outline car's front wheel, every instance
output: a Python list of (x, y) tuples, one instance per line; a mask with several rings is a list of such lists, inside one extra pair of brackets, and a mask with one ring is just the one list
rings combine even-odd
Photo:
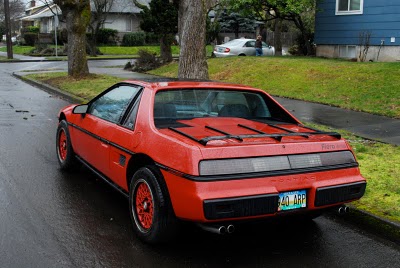
[(173, 212), (167, 189), (163, 180), (162, 175), (156, 167), (152, 166), (148, 166), (141, 168), (134, 174), (130, 184), (129, 203), (129, 207), (135, 233), (144, 242), (152, 244), (160, 243), (169, 241), (175, 234), (177, 229), (177, 221)]
[(69, 171), (76, 169), (78, 165), (78, 162), (76, 158), (75, 159), (75, 154), (72, 147), (71, 140), (68, 129), (68, 125), (66, 121), (62, 120), (63, 121), (60, 121), (57, 129), (56, 144), (57, 158), (59, 163), (62, 170)]

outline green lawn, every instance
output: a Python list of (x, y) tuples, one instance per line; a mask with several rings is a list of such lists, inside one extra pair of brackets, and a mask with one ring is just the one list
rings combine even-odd
[[(370, 62), (362, 63), (340, 60), (300, 57), (234, 57), (230, 58), (210, 58), (208, 62), (210, 79), (250, 85), (264, 90), (273, 95), (286, 97), (320, 103), (397, 118), (400, 118), (400, 63), (395, 62), (391, 63)], [(153, 74), (172, 77), (177, 77), (177, 62), (149, 72)]]
[[(20, 46), (16, 45), (14, 46), (13, 47), (13, 54), (20, 54), (22, 55), (30, 52), (34, 47), (28, 46)], [(1, 47), (0, 50), (2, 52), (7, 52), (7, 47)]]
[[(316, 127), (323, 130), (338, 131), (350, 142), (354, 149), (360, 165), (361, 172), (367, 180), (368, 184), (365, 196), (359, 201), (352, 203), (357, 207), (369, 212), (400, 223), (400, 184), (398, 183), (400, 175), (400, 147), (373, 141), (365, 140), (355, 136), (347, 132), (313, 124), (307, 124), (312, 127)], [(42, 73), (40, 74), (29, 74), (26, 77), (44, 82), (76, 95), (83, 98), (90, 99), (98, 94), (100, 91), (121, 80), (120, 78), (103, 75), (92, 75), (86, 79), (76, 80), (66, 77), (66, 73)], [(306, 59), (296, 59), (296, 61), (303, 61)], [(346, 64), (339, 61), (340, 64)], [(285, 83), (284, 79), (281, 80)]]

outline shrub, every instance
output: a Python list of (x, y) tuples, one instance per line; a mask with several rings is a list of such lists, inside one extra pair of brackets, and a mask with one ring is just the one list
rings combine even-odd
[(113, 29), (105, 28), (103, 28), (99, 30), (97, 37), (97, 43), (102, 44), (115, 44), (115, 38), (117, 37), (118, 31)]
[(138, 33), (130, 33), (126, 34), (123, 36), (122, 45), (125, 46), (143, 46), (145, 43), (145, 33), (141, 32), (136, 32)]
[(145, 41), (146, 45), (159, 45), (160, 41), (159, 42), (160, 36), (154, 33), (150, 32), (146, 32), (145, 35)]
[(156, 54), (154, 54), (146, 50), (139, 50), (138, 54), (139, 56), (135, 62), (133, 66), (132, 71), (139, 72), (144, 72), (157, 68), (161, 66), (161, 62), (156, 56)]
[(25, 44), (29, 46), (34, 46), (38, 39), (38, 34), (36, 33), (31, 32), (27, 32), (23, 34), (23, 37), (25, 41)]
[(28, 26), (27, 28), (26, 26), (25, 32), (34, 33), (39, 33), (40, 31), (40, 27), (36, 26)]

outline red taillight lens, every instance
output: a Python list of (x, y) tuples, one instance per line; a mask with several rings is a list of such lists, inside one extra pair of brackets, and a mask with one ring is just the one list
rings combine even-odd
[(226, 53), (230, 52), (230, 49), (229, 48), (225, 48), (224, 52)]

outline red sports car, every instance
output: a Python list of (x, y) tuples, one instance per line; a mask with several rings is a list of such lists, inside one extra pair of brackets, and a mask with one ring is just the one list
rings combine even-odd
[(139, 238), (148, 243), (156, 243), (168, 240), (177, 232), (179, 220), (194, 222), (206, 229), (221, 232), (233, 232), (235, 224), (245, 220), (252, 220), (285, 215), (298, 215), (314, 217), (327, 208), (339, 207), (347, 202), (361, 198), (365, 192), (366, 182), (361, 175), (353, 152), (348, 143), (338, 133), (320, 131), (305, 126), (264, 91), (245, 86), (205, 81), (182, 81), (165, 79), (156, 81), (127, 81), (116, 84), (102, 93), (87, 104), (68, 106), (60, 111), (56, 145), (58, 160), (62, 170), (72, 170), (82, 163), (111, 185), (129, 198), (130, 213), (135, 231)]

